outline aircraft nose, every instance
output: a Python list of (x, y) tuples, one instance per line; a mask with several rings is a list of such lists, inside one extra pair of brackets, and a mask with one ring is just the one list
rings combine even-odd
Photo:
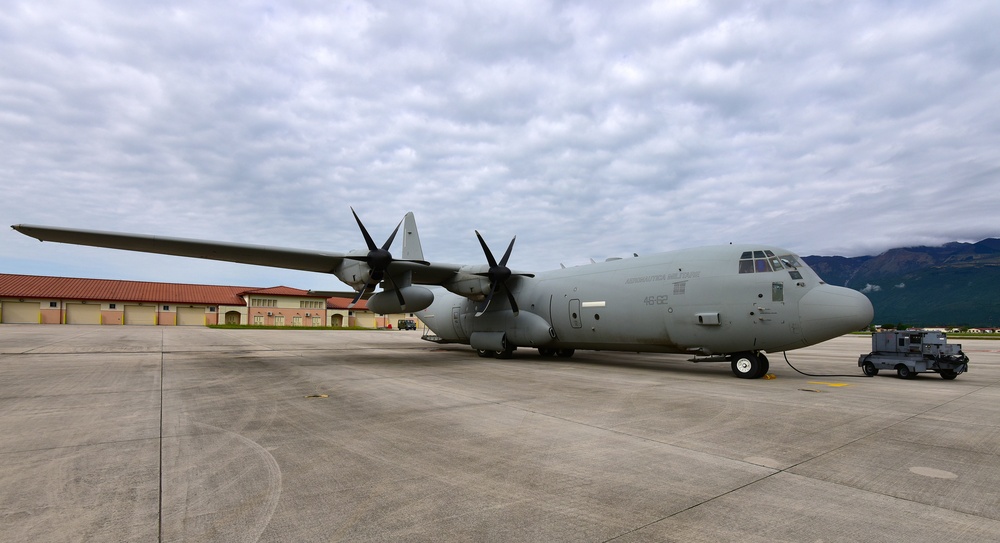
[(810, 344), (818, 343), (854, 331), (862, 329), (870, 324), (874, 315), (873, 306), (866, 296), (852, 289), (827, 285), (819, 285), (804, 295), (800, 302), (800, 317), (804, 337)]

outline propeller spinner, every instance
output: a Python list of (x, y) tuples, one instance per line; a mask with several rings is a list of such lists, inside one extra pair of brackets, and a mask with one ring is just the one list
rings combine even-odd
[(427, 261), (415, 260), (394, 259), (388, 249), (391, 245), (403, 221), (401, 220), (387, 240), (381, 247), (377, 246), (355, 211), (351, 208), (352, 213), (360, 228), (370, 252), (363, 256), (347, 256), (346, 258), (367, 263), (370, 269), (369, 280), (361, 290), (360, 289), (348, 307), (353, 307), (360, 299), (364, 292), (373, 289), (378, 282), (387, 279), (391, 283), (401, 307), (405, 309), (406, 305), (402, 294), (392, 275), (385, 273), (392, 262), (411, 262), (425, 265), (429, 265)]
[(503, 286), (515, 317), (520, 312), (514, 296), (506, 283), (511, 276), (534, 277), (534, 274), (520, 273), (514, 274), (506, 265), (511, 254), (516, 235), (511, 241), (504, 255), (498, 263), (480, 233), (475, 231), (490, 266), (488, 272), (475, 274), (488, 278), (490, 282), (490, 291), (481, 309), (477, 310), (476, 316), (478, 317), (485, 313), (498, 287)]

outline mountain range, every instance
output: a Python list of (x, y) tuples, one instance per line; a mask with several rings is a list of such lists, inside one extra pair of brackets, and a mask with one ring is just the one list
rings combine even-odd
[(1000, 327), (1000, 239), (990, 238), (974, 243), (952, 242), (939, 247), (922, 246), (891, 249), (877, 256), (846, 257), (834, 256), (807, 256), (802, 259), (829, 284), (849, 287), (866, 294), (874, 306), (874, 324), (904, 324), (914, 326), (947, 326)]

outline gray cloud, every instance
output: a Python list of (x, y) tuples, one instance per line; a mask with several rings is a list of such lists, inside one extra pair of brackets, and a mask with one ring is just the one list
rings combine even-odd
[[(363, 245), (347, 206), (354, 205), (375, 237), (384, 239), (407, 210), (415, 211), (429, 259), (477, 263), (482, 257), (473, 229), (499, 249), (518, 234), (513, 266), (534, 269), (703, 244), (755, 241), (787, 247), (802, 254), (874, 254), (893, 246), (1000, 236), (989, 220), (997, 206), (996, 176), (1000, 165), (1000, 119), (994, 93), (1000, 85), (1000, 7), (992, 2), (934, 2), (913, 6), (891, 2), (650, 3), (621, 6), (599, 2), (514, 2), (498, 6), (451, 2), (293, 2), (279, 3), (17, 3), (0, 15), (0, 53), (6, 64), (0, 75), (0, 214), (12, 222), (30, 222), (343, 251)], [(8, 271), (189, 281), (315, 286), (326, 279), (219, 264), (154, 260), (90, 249), (40, 245), (9, 231), (0, 253)]]

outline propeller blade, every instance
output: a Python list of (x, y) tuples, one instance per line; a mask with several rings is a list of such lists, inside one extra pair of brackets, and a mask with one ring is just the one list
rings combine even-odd
[(401, 307), (402, 311), (406, 312), (406, 305), (405, 300), (398, 286), (392, 277), (392, 276), (387, 274), (386, 277), (390, 283), (391, 283)]
[(358, 291), (356, 295), (350, 304), (348, 304), (348, 308), (351, 308), (358, 303), (363, 294), (368, 288), (368, 284), (366, 282), (366, 285), (359, 291)]
[(365, 227), (357, 214), (353, 209), (353, 207), (351, 207), (352, 214), (354, 215), (355, 219), (361, 230), (366, 242), (367, 246), (370, 251), (378, 248)]
[(514, 316), (517, 316), (519, 313), (519, 309), (516, 302), (515, 298), (509, 288), (504, 283), (504, 287), (507, 294), (508, 300), (511, 306)]
[(491, 289), (481, 309), (478, 309), (475, 316), (478, 317), (485, 313), (487, 310), (496, 290), (496, 284), (495, 282), (491, 284)]
[(500, 266), (506, 266), (508, 260), (511, 254), (514, 243), (516, 239), (516, 236), (512, 238), (512, 239), (505, 253), (500, 262)]
[(382, 250), (387, 251), (391, 245), (403, 221), (401, 220), (388, 239), (382, 247)]
[(478, 231), (475, 231), (481, 245), (487, 258), (488, 263), (491, 268), (497, 266), (497, 263), (492, 253), (483, 238)]
[(476, 275), (488, 277), (490, 284), (490, 291), (481, 309), (477, 310), (476, 317), (480, 316), (486, 312), (496, 292), (500, 286), (504, 289), (514, 315), (516, 316), (520, 313), (515, 298), (506, 281), (513, 275), (533, 277), (533, 274), (513, 274), (506, 264), (511, 256), (516, 237), (512, 238), (500, 262), (497, 262), (492, 252), (479, 232), (475, 231), (477, 237), (483, 249), (489, 265), (489, 270), (485, 273), (477, 273)]

